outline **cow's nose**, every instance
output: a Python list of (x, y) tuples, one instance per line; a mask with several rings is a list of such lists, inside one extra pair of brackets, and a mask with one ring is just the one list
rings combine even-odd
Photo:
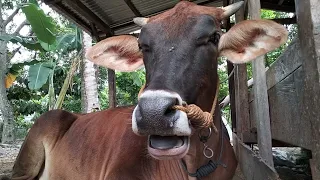
[(161, 136), (168, 135), (172, 135), (174, 126), (179, 117), (179, 113), (171, 107), (179, 103), (178, 99), (173, 97), (142, 97), (139, 101), (137, 109), (135, 114), (137, 126), (139, 130), (139, 133), (147, 135), (163, 135)]

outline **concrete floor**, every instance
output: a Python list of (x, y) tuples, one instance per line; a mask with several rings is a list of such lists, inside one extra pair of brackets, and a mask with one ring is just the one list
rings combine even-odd
[(245, 179), (239, 167), (236, 169), (235, 177), (234, 175), (233, 180), (245, 180)]

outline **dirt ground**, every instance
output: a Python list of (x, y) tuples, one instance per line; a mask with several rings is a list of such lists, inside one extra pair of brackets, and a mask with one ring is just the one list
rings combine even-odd
[(19, 141), (13, 144), (0, 144), (0, 179), (5, 175), (11, 174), (10, 173), (11, 171), (16, 157), (18, 154), (22, 143), (23, 142)]

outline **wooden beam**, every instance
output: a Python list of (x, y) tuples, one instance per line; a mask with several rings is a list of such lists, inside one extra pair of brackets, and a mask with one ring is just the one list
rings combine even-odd
[(278, 5), (282, 5), (284, 1), (285, 0), (279, 0)]
[(65, 6), (60, 1), (48, 0), (44, 0), (44, 2), (56, 11), (61, 13), (62, 14), (66, 17), (67, 17), (73, 22), (80, 27), (82, 27), (88, 34), (92, 34), (92, 32), (90, 26), (83, 21), (83, 19), (80, 19), (76, 14), (71, 11), (66, 10)]
[(282, 25), (286, 24), (288, 25), (291, 24), (296, 24), (297, 22), (296, 17), (292, 17), (294, 18), (285, 18), (273, 19), (269, 19), (272, 20), (280, 24), (284, 24)]
[(109, 25), (104, 22), (88, 8), (80, 1), (78, 0), (71, 0), (66, 2), (79, 13), (87, 19), (95, 24), (99, 27), (99, 29), (106, 33), (109, 36), (115, 35), (114, 34)]
[[(236, 131), (236, 118), (235, 101), (235, 97), (234, 80), (234, 73), (231, 73), (234, 71), (234, 67), (233, 64), (228, 61), (227, 64), (227, 69), (229, 78), (228, 81), (229, 88), (230, 104), (231, 115), (232, 129), (233, 132)], [(231, 18), (227, 18), (223, 23), (224, 24), (227, 31), (231, 28), (230, 19)], [(227, 0), (223, 0), (223, 6), (227, 6), (229, 5), (229, 1)]]
[(132, 2), (131, 0), (124, 0), (125, 2), (134, 14), (138, 17), (142, 17), (142, 15), (135, 6)]
[(43, 0), (46, 4), (50, 4), (59, 3), (63, 0)]
[(240, 167), (243, 174), (247, 180), (280, 180), (280, 179), (277, 173), (274, 169), (274, 168), (268, 165), (269, 164), (265, 162), (265, 160), (260, 158), (259, 155), (252, 151), (247, 145), (243, 144), (236, 134), (233, 134), (234, 150), (235, 150)]
[(289, 6), (283, 5), (279, 6), (278, 4), (274, 4), (262, 1), (261, 0), (261, 5), (262, 9), (266, 9), (273, 10), (277, 11), (290, 12), (294, 13), (295, 11), (295, 7), (293, 6)]
[[(261, 56), (255, 59), (252, 63), (253, 77), (254, 81), (254, 85), (253, 87), (255, 99), (254, 100), (254, 106), (255, 110), (254, 113), (254, 117), (256, 120), (258, 135), (258, 139), (259, 153), (263, 159), (265, 159), (267, 163), (271, 168), (275, 165), (273, 163), (271, 133), (270, 122), (269, 107), (267, 89), (265, 69), (264, 60), (264, 56)], [(249, 12), (251, 19), (260, 19), (260, 9), (261, 11), (260, 1), (252, 0), (248, 1)]]
[(97, 42), (101, 41), (100, 35), (98, 34), (97, 29), (94, 23), (90, 23), (90, 24), (92, 31), (91, 36), (93, 36)]
[(311, 126), (312, 139), (309, 140), (313, 143), (312, 154), (311, 167), (312, 175), (313, 179), (320, 179), (320, 111), (319, 112), (320, 106), (320, 56), (320, 5), (319, 0), (295, 0), (297, 21), (298, 27), (298, 34), (301, 47), (302, 57), (302, 69), (305, 74), (303, 81), (303, 90), (302, 105), (303, 103), (302, 119), (306, 120)]

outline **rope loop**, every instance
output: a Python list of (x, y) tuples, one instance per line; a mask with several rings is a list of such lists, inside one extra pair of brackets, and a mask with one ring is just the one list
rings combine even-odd
[(185, 106), (180, 105), (176, 105), (172, 107), (172, 109), (179, 110), (185, 112), (190, 120), (192, 126), (197, 129), (207, 128), (212, 127), (215, 133), (219, 132), (218, 131), (216, 127), (214, 126), (213, 121), (213, 116), (215, 115), (212, 115), (208, 112), (203, 112), (201, 109), (201, 108), (194, 104), (189, 104), (191, 105), (183, 105)]

